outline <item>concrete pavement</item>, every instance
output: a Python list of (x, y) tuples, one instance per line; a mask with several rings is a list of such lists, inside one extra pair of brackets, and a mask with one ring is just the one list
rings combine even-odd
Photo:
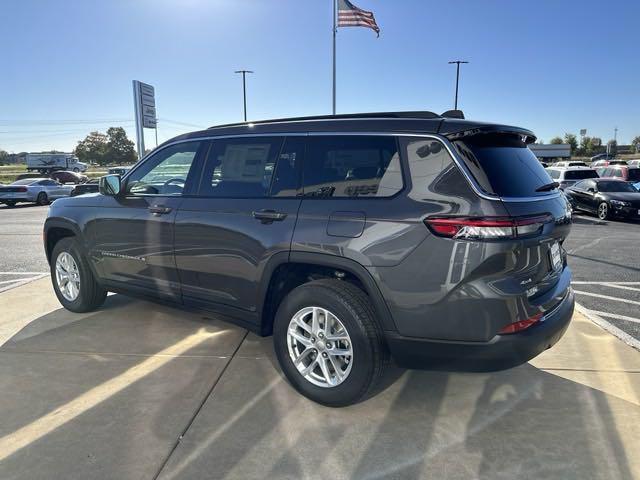
[(640, 479), (640, 354), (578, 314), (561, 342), (529, 364), (503, 372), (476, 374), (395, 370), (388, 376), (386, 389), (364, 403), (343, 409), (327, 409), (303, 398), (290, 388), (275, 365), (270, 339), (261, 339), (218, 319), (112, 295), (98, 312), (80, 315), (61, 310), (46, 278), (0, 294), (0, 446), (0, 479), (172, 478), (485, 478)]

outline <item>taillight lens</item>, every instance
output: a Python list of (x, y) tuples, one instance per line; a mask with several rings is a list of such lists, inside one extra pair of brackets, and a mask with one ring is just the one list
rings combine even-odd
[(527, 329), (532, 326), (536, 323), (539, 322), (543, 315), (541, 312), (525, 320), (518, 321), (507, 325), (498, 332), (500, 334), (511, 334), (519, 332)]
[(18, 190), (20, 192), (26, 192), (29, 190), (25, 187), (19, 187)]
[(468, 217), (454, 217), (428, 218), (423, 220), (433, 233), (439, 236), (457, 239), (500, 239), (521, 237), (539, 233), (545, 224), (553, 218), (549, 215), (531, 217), (486, 217), (482, 218)]

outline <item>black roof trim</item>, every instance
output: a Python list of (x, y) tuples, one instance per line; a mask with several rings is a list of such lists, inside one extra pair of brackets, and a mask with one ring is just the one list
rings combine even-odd
[(209, 127), (209, 129), (225, 128), (239, 126), (268, 124), (290, 122), (334, 120), (355, 119), (413, 119), (434, 119), (443, 118), (439, 115), (429, 111), (402, 111), (400, 112), (380, 112), (358, 113), (331, 115), (311, 116), (261, 120), (255, 121), (226, 124)]

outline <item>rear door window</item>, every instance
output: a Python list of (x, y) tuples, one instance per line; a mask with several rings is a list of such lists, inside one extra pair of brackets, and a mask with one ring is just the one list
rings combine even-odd
[(402, 190), (403, 186), (397, 143), (395, 137), (389, 136), (312, 136), (308, 138), (303, 177), (305, 196), (321, 198), (352, 197), (390, 197)]
[(539, 192), (535, 190), (552, 182), (551, 178), (539, 161), (518, 135), (500, 134), (480, 134), (454, 142), (466, 165), (480, 187), (487, 193), (504, 197), (523, 197), (543, 195), (548, 195), (549, 191)]
[[(236, 138), (214, 140), (209, 153), (198, 194), (202, 196), (234, 198), (259, 198), (268, 196), (274, 176), (276, 161), (279, 157), (283, 143), (285, 137), (258, 137), (252, 138), (240, 137)], [(289, 189), (280, 182), (279, 189), (284, 192)], [(295, 177), (286, 177), (295, 182)]]

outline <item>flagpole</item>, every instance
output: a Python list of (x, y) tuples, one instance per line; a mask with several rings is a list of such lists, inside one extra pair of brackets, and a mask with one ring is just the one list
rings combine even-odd
[(333, 84), (332, 103), (332, 107), (333, 115), (336, 115), (336, 34), (337, 30), (336, 25), (336, 20), (337, 12), (336, 14), (337, 6), (337, 0), (333, 0)]

